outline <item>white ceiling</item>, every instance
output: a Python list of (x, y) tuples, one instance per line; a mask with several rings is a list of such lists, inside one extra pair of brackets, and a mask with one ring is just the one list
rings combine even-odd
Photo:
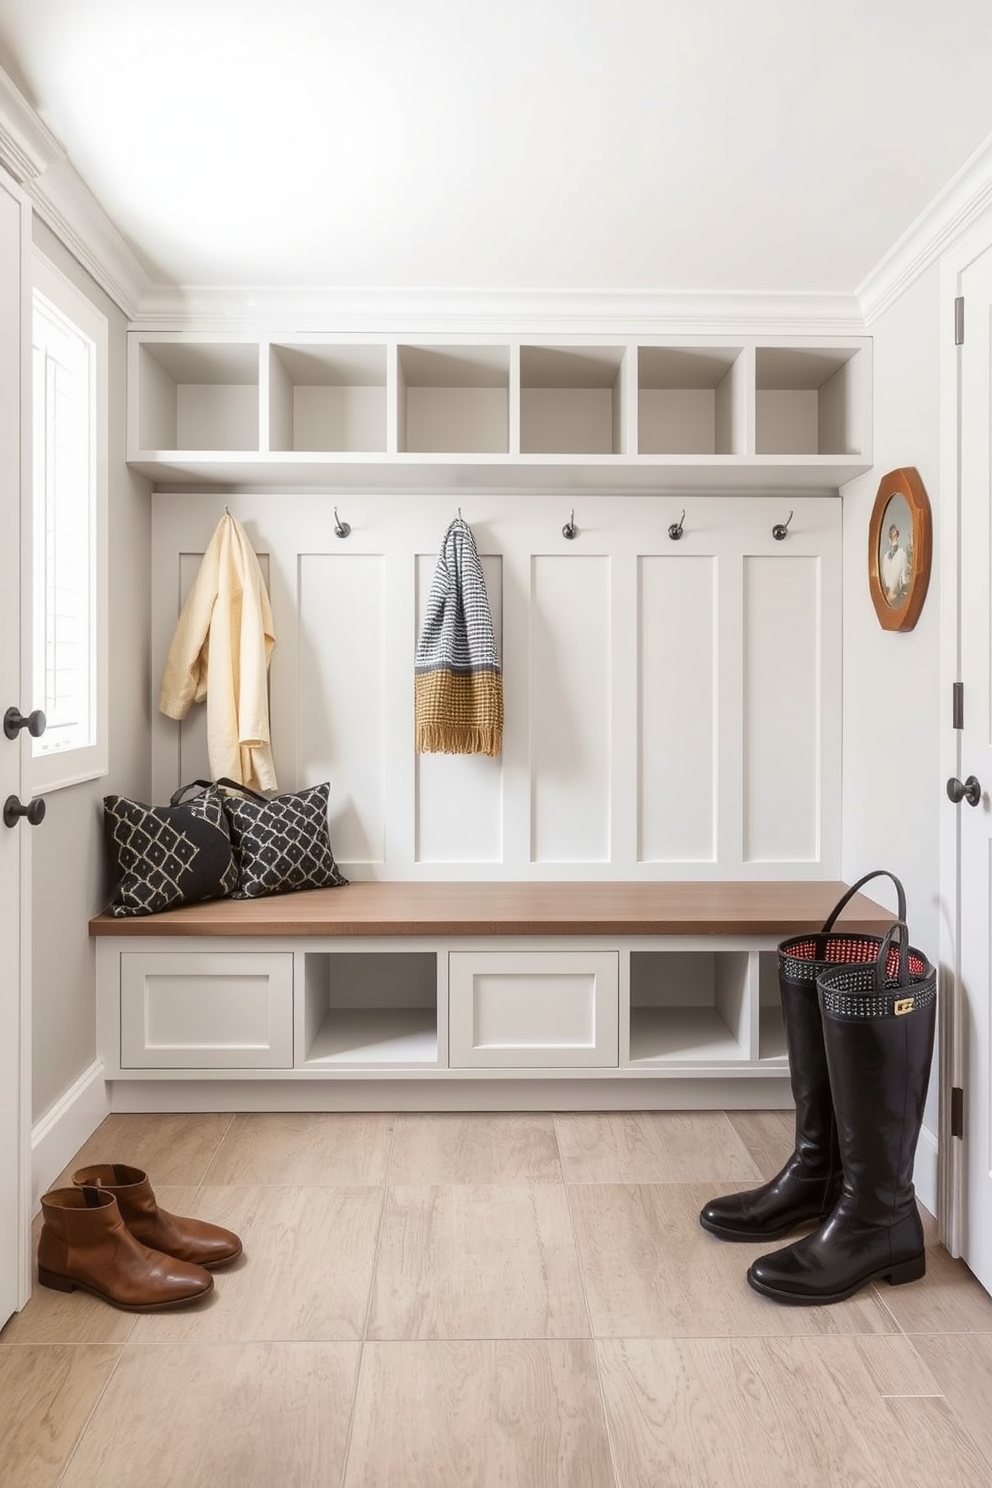
[(992, 4), (985, 0), (546, 0), (0, 0), (0, 62), (65, 147), (74, 165), (158, 282), (202, 286), (245, 285), (375, 290), (553, 290), (685, 293), (852, 293), (992, 130)]

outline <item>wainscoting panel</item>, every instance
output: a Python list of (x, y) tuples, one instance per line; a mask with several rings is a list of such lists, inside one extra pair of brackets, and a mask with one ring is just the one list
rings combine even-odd
[(540, 863), (610, 862), (610, 750), (612, 734), (610, 560), (608, 556), (539, 555), (531, 559), (531, 724), (530, 741), (533, 861)]
[(719, 670), (716, 624), (718, 561), (714, 555), (694, 556), (641, 556), (638, 565), (638, 859), (645, 863), (710, 863), (716, 861), (717, 743), (716, 736)]
[(298, 755), (300, 775), (308, 784), (331, 780), (335, 800), (333, 845), (336, 854), (354, 864), (381, 864), (385, 861), (386, 769), (385, 743), (384, 656), (386, 645), (384, 605), (385, 557), (349, 551), (342, 546), (336, 553), (308, 553), (299, 555), (297, 634)]
[(815, 862), (818, 854), (820, 807), (821, 610), (820, 561), (816, 556), (747, 556), (744, 560), (743, 675), (744, 687), (744, 857), (747, 862)]
[[(162, 668), (182, 602), (225, 506), (244, 524), (266, 574), (278, 638), (270, 673), (272, 744), (280, 791), (331, 780), (331, 839), (344, 873), (358, 879), (714, 879), (836, 876), (840, 864), (841, 502), (832, 497), (688, 496), (496, 493), (466, 489), (460, 500), (482, 556), (503, 669), (505, 724), (500, 758), (414, 753), (413, 665), (417, 638), (444, 533), (458, 508), (449, 494), (158, 492), (153, 496), (152, 649), (149, 672), (154, 798), (162, 803), (180, 783), (209, 776), (204, 707), (196, 705), (181, 726), (157, 713)], [(685, 505), (684, 533), (674, 542), (668, 532)], [(772, 534), (794, 508), (784, 541)], [(335, 534), (335, 505), (350, 532)], [(575, 537), (561, 530), (574, 511)]]

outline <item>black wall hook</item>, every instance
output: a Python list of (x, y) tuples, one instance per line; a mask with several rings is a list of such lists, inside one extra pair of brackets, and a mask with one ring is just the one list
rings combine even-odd
[(668, 535), (671, 540), (676, 541), (680, 540), (683, 535), (683, 527), (685, 515), (685, 510), (684, 508), (677, 523), (672, 523), (668, 529)]
[(339, 519), (337, 507), (335, 505), (334, 512), (335, 528), (334, 528), (336, 536), (340, 539), (347, 538), (351, 531), (351, 527), (347, 522), (343, 522)]
[(772, 531), (772, 535), (775, 540), (780, 541), (784, 540), (788, 533), (789, 526), (793, 518), (794, 512), (790, 511), (789, 515), (785, 523), (778, 523), (773, 526)]
[(578, 530), (575, 525), (574, 518), (574, 508), (572, 508), (568, 522), (562, 527), (562, 534), (566, 539), (571, 540), (575, 538)]

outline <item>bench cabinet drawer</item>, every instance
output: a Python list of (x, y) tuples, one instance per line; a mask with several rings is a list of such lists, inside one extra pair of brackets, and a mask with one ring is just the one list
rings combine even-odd
[(533, 1068), (614, 1067), (618, 1066), (619, 952), (553, 951), (451, 952), (449, 959), (449, 1065), (453, 1068)]
[(121, 955), (121, 1068), (291, 1068), (293, 1063), (293, 953), (171, 952), (126, 952)]

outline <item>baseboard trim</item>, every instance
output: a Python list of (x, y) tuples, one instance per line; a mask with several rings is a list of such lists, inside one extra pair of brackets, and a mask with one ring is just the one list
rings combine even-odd
[(788, 1109), (793, 1104), (787, 1082), (780, 1079), (721, 1080), (712, 1078), (605, 1082), (562, 1079), (529, 1079), (482, 1081), (370, 1080), (366, 1081), (116, 1080), (110, 1086), (113, 1113), (197, 1112), (418, 1111), (531, 1111)]
[(914, 1184), (919, 1201), (933, 1216), (938, 1214), (938, 1140), (935, 1134), (924, 1126), (921, 1131), (917, 1148), (914, 1171)]
[(37, 1212), (41, 1195), (47, 1191), (75, 1154), (111, 1111), (110, 1088), (104, 1078), (104, 1063), (99, 1059), (92, 1063), (34, 1126), (31, 1133), (32, 1213)]

